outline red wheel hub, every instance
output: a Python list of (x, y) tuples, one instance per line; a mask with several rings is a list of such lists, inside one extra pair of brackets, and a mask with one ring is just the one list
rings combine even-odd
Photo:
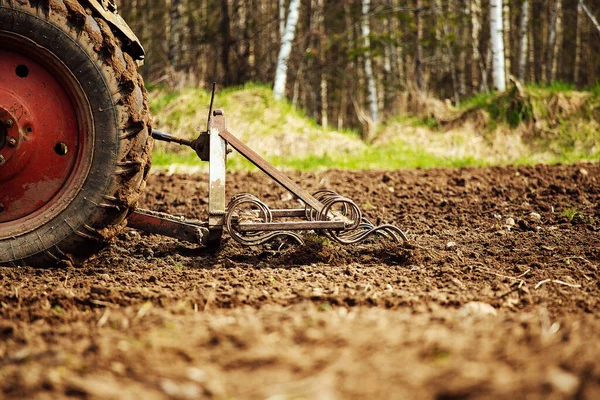
[(76, 112), (70, 99), (69, 94), (53, 74), (37, 62), (15, 51), (0, 49), (0, 223), (15, 222), (20, 219), (38, 212), (43, 208), (49, 207), (60, 198), (59, 194), (78, 167), (77, 159), (83, 146), (84, 134), (79, 128)]

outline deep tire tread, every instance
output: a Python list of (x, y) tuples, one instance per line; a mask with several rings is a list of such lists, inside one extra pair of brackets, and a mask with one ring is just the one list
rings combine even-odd
[[(103, 196), (104, 201), (98, 203), (86, 198), (90, 202), (96, 207), (96, 211), (85, 225), (77, 227), (68, 222), (68, 215), (62, 219), (74, 233), (57, 243), (42, 243), (40, 251), (21, 260), (14, 259), (15, 253), (11, 240), (12, 260), (8, 260), (8, 264), (21, 263), (36, 266), (48, 266), (64, 259), (82, 260), (93, 254), (125, 225), (125, 218), (134, 207), (144, 187), (150, 166), (152, 141), (148, 100), (142, 79), (137, 70), (137, 63), (122, 47), (121, 41), (112, 31), (106, 22), (74, 0), (0, 0), (0, 6), (7, 6), (49, 20), (87, 49), (109, 84), (117, 117), (120, 124), (118, 138), (120, 142), (117, 159), (113, 166), (112, 179)], [(51, 253), (53, 248), (57, 254)]]

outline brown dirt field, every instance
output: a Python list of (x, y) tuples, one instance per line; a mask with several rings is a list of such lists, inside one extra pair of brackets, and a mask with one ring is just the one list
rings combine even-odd
[[(293, 173), (292, 177), (310, 190), (328, 186), (355, 200), (372, 220), (394, 223), (406, 230), (414, 246), (408, 248), (378, 240), (351, 248), (313, 239), (304, 246), (279, 250), (266, 247), (244, 248), (226, 238), (223, 250), (216, 255), (176, 241), (126, 230), (105, 250), (80, 266), (65, 265), (60, 269), (0, 268), (0, 398), (182, 398), (268, 398), (272, 399), (397, 398), (469, 399), (474, 398), (600, 398), (600, 236), (600, 167), (599, 163), (568, 166), (502, 167), (476, 169), (358, 172)], [(206, 218), (207, 176), (152, 175), (142, 206), (156, 210)], [(236, 173), (228, 176), (228, 195), (249, 191), (276, 207), (286, 206), (285, 193), (261, 174)]]

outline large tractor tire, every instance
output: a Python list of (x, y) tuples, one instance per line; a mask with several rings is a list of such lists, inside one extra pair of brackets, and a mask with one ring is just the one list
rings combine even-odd
[(97, 14), (73, 0), (0, 0), (0, 265), (51, 266), (65, 260), (77, 262), (95, 253), (126, 224), (126, 217), (135, 205), (144, 187), (150, 163), (152, 141), (147, 96), (136, 62), (125, 48), (119, 35)]

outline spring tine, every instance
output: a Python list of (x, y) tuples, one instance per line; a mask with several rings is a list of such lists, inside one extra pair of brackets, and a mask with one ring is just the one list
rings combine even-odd
[(244, 193), (233, 196), (227, 207), (228, 211), (225, 218), (227, 228), (231, 237), (236, 241), (244, 245), (251, 246), (264, 244), (275, 239), (285, 237), (290, 238), (301, 245), (304, 243), (303, 239), (296, 233), (288, 231), (262, 232), (239, 232), (233, 224), (234, 217), (239, 217), (244, 214), (242, 207), (244, 204), (253, 208), (247, 214), (260, 219), (265, 223), (272, 222), (273, 217), (269, 207), (255, 196), (247, 193)]

